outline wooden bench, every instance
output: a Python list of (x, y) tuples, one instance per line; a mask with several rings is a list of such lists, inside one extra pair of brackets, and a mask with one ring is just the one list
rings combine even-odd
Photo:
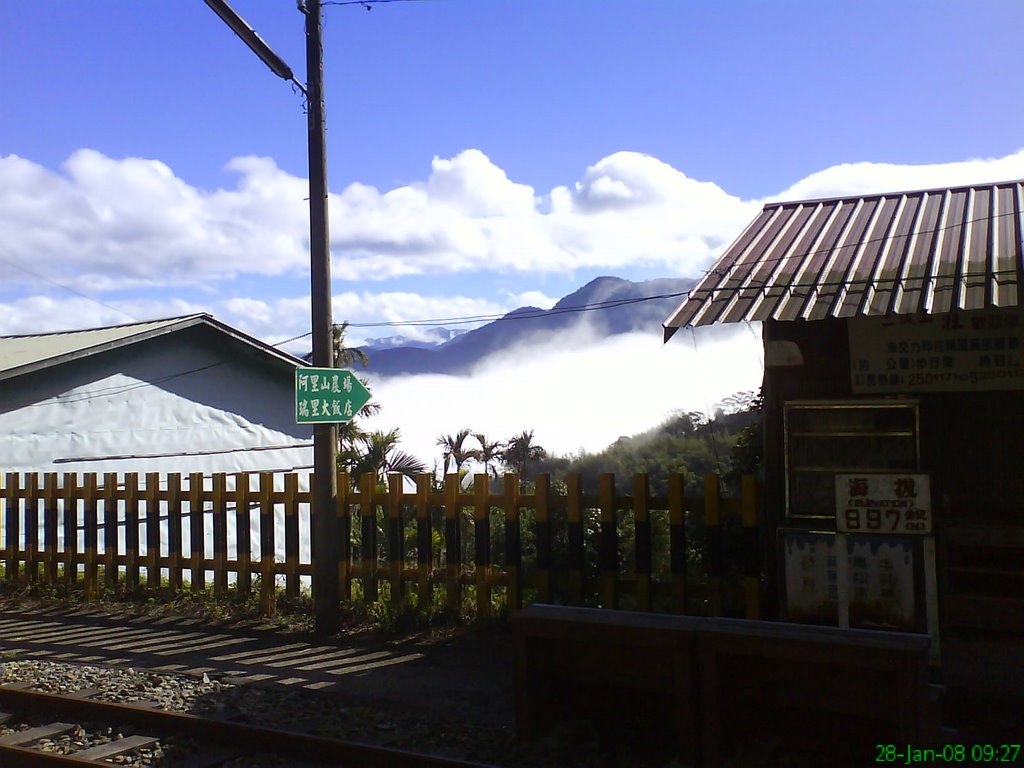
[(859, 764), (871, 763), (875, 744), (925, 745), (939, 739), (937, 706), (929, 698), (926, 636), (773, 622), (679, 616), (533, 604), (510, 618), (516, 643), (516, 697), (518, 733), (521, 739), (532, 740), (557, 723), (573, 717), (589, 719), (609, 728), (643, 729), (653, 737), (669, 741), (683, 762), (712, 766), (748, 745), (761, 750), (772, 739), (784, 750), (825, 754)]

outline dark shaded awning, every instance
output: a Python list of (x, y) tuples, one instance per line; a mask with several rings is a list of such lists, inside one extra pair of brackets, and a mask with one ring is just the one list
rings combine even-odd
[(1022, 221), (1024, 180), (991, 184), (865, 196), (768, 204), (664, 324), (666, 341), (678, 328), (722, 322), (797, 320), (922, 313), (933, 314), (990, 307), (1020, 306), (1024, 269), (1022, 257)]

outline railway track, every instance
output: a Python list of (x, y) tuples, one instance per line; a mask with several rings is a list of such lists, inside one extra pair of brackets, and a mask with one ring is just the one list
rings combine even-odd
[[(393, 766), (415, 768), (489, 768), (483, 764), (363, 744), (293, 731), (286, 731), (247, 723), (164, 710), (142, 703), (124, 704), (98, 700), (94, 689), (59, 695), (32, 690), (24, 684), (0, 685), (0, 765), (4, 768), (30, 768), (44, 766), (111, 766), (121, 756), (161, 744), (189, 743), (193, 748), (151, 763), (162, 768), (214, 768), (225, 765), (252, 766), (263, 756), (276, 755), (280, 761), (267, 765)], [(75, 735), (107, 728), (112, 735), (105, 743), (74, 750)], [(56, 751), (59, 739), (61, 751)]]

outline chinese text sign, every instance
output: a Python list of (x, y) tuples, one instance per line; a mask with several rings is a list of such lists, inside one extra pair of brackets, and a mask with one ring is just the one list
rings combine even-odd
[(856, 393), (994, 390), (1024, 390), (1024, 368), (1020, 365), (1024, 352), (1024, 317), (1019, 309), (1004, 309), (929, 315), (912, 315), (854, 318), (849, 324), (850, 361), (852, 390)]
[(932, 528), (932, 516), (929, 477), (923, 474), (865, 474), (839, 474), (835, 475), (836, 501), (836, 530), (842, 533), (861, 534), (929, 534)]
[(340, 369), (312, 368), (296, 368), (295, 379), (295, 409), (296, 423), (338, 423), (350, 421), (366, 403), (370, 397), (369, 391), (351, 371)]

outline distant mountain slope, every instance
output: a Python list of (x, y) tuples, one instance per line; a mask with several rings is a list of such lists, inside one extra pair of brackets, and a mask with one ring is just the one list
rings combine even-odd
[[(598, 334), (607, 336), (635, 331), (658, 334), (660, 325), (682, 300), (680, 296), (644, 301), (633, 300), (687, 291), (695, 285), (697, 280), (685, 278), (667, 278), (634, 282), (615, 277), (600, 277), (558, 301), (552, 309), (546, 311), (535, 307), (520, 307), (497, 320), (458, 336), (434, 348), (396, 347), (384, 349), (366, 349), (370, 359), (369, 372), (381, 376), (422, 373), (462, 374), (490, 355), (513, 346), (538, 332), (555, 333), (573, 326), (585, 319)], [(575, 307), (620, 301), (632, 303), (586, 311), (572, 311)], [(522, 315), (538, 315), (527, 319)]]
[(368, 339), (363, 348), (367, 353), (379, 350), (403, 347), (434, 348), (451, 340), (464, 333), (466, 329), (431, 328), (426, 332), (431, 338), (426, 340), (412, 339), (400, 335)]

